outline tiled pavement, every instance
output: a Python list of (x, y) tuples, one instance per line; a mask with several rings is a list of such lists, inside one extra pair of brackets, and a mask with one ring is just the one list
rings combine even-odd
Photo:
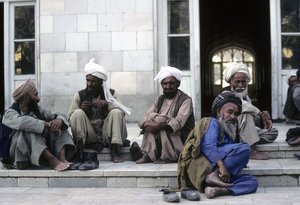
[[(42, 188), (20, 187), (4, 187), (0, 189), (0, 205), (82, 205), (151, 205), (171, 204), (163, 201), (161, 192), (159, 192), (159, 188)], [(261, 188), (261, 187), (255, 192), (257, 193), (239, 196), (224, 196), (211, 199), (207, 199), (204, 194), (201, 193), (201, 200), (196, 202), (187, 201), (186, 199), (181, 199), (179, 204), (183, 204), (190, 205), (194, 204), (213, 205), (300, 205), (300, 187), (279, 187)]]

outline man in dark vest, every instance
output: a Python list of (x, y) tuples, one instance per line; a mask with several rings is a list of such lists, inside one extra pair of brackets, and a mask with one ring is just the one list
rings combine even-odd
[(143, 119), (139, 124), (140, 128), (142, 129), (143, 137), (141, 148), (143, 154), (142, 158), (136, 161), (137, 164), (150, 162), (159, 163), (164, 163), (177, 162), (179, 156), (187, 136), (195, 124), (193, 110), (193, 105), (191, 97), (190, 97), (182, 91), (178, 89), (181, 81), (181, 71), (176, 68), (167, 66), (168, 67), (162, 67), (161, 70), (154, 79), (159, 81), (163, 89), (163, 94), (156, 98), (154, 102), (145, 114)]
[[(123, 162), (120, 155), (120, 149), (126, 141), (127, 135), (127, 131), (125, 121), (125, 114), (130, 114), (130, 110), (115, 99), (113, 95), (114, 91), (108, 88), (106, 82), (108, 77), (104, 67), (95, 63), (95, 59), (93, 58), (85, 65), (84, 70), (86, 78), (86, 88), (76, 93), (71, 104), (68, 114), (72, 133), (77, 144), (79, 156), (87, 152), (83, 152), (85, 148), (93, 148), (99, 151), (101, 151), (102, 146), (111, 148), (111, 153), (112, 161), (116, 163)], [(80, 169), (80, 161), (78, 164)], [(76, 165), (74, 169), (78, 168)], [(85, 170), (85, 167), (81, 168)]]
[(298, 69), (298, 70), (296, 73), (296, 78), (294, 83), (291, 83), (290, 79), (288, 79), (289, 81), (289, 89), (287, 93), (287, 97), (283, 112), (284, 115), (287, 123), (298, 124), (300, 124), (300, 69)]

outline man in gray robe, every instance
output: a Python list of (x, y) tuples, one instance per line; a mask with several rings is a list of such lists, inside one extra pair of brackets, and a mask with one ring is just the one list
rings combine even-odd
[(150, 162), (159, 163), (164, 163), (177, 162), (180, 153), (186, 138), (190, 131), (195, 125), (194, 119), (192, 99), (182, 91), (178, 89), (181, 81), (181, 71), (173, 67), (162, 67), (161, 70), (154, 79), (159, 81), (163, 89), (163, 94), (156, 98), (154, 102), (146, 112), (143, 119), (139, 124), (143, 134), (143, 139), (141, 147), (143, 154), (142, 158), (136, 161), (137, 164)]
[(58, 171), (63, 171), (68, 169), (70, 165), (69, 160), (75, 155), (76, 149), (71, 136), (67, 129), (69, 124), (65, 115), (58, 113), (53, 113), (38, 106), (38, 102), (40, 101), (36, 87), (33, 81), (29, 79), (18, 87), (13, 93), (13, 98), (15, 102), (11, 108), (7, 109), (2, 119), (2, 123), (13, 130), (11, 134), (12, 140), (10, 145), (8, 162), (19, 169), (23, 169), (28, 168), (32, 165), (41, 166), (44, 161), (51, 165), (52, 168)]
[[(86, 80), (86, 88), (80, 91), (75, 93), (74, 97), (69, 109), (68, 115), (71, 128), (74, 137), (78, 148), (79, 158), (81, 158), (85, 148), (91, 148), (100, 152), (102, 147), (103, 146), (111, 148), (111, 153), (112, 161), (116, 163), (123, 162), (120, 155), (120, 149), (126, 141), (127, 137), (127, 131), (125, 121), (125, 114), (131, 114), (129, 109), (116, 100), (113, 96), (114, 90), (108, 88), (106, 82), (108, 77), (104, 67), (95, 63), (95, 59), (93, 58), (85, 65), (84, 69)], [(71, 168), (77, 169), (75, 165)], [(76, 165), (80, 166), (80, 162), (75, 164), (78, 164)]]
[(272, 127), (272, 121), (268, 112), (269, 111), (261, 111), (251, 103), (251, 100), (247, 92), (248, 88), (248, 84), (251, 80), (251, 76), (249, 70), (247, 66), (241, 63), (232, 63), (225, 68), (224, 75), (224, 80), (231, 85), (228, 89), (235, 93), (236, 96), (242, 100), (242, 113), (238, 116), (239, 132), (240, 137), (243, 142), (247, 142), (251, 147), (251, 154), (250, 159), (265, 160), (270, 158), (267, 154), (257, 151), (255, 147), (257, 144), (270, 143), (275, 141), (278, 135), (278, 130)]

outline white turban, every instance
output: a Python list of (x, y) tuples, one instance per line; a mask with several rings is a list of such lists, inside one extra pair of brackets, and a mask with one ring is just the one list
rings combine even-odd
[(251, 79), (251, 76), (248, 68), (245, 64), (241, 63), (231, 63), (233, 64), (229, 64), (224, 71), (224, 80), (228, 83), (230, 83), (230, 81), (233, 75), (239, 72), (242, 73), (246, 74), (247, 79), (248, 83)]
[(90, 74), (91, 75), (92, 75), (98, 78), (103, 80), (104, 81), (108, 80), (107, 79), (107, 74), (105, 70), (104, 66), (97, 64), (93, 61), (95, 61), (95, 58), (91, 58), (89, 61), (84, 67), (85, 76)]
[(118, 107), (127, 114), (130, 115), (131, 113), (131, 109), (125, 106), (121, 103), (116, 100), (111, 93), (109, 88), (108, 87), (106, 82), (107, 80), (107, 74), (104, 68), (104, 66), (97, 64), (94, 61), (96, 60), (93, 58), (89, 60), (89, 62), (85, 65), (84, 69), (85, 75), (91, 74), (92, 75), (98, 78), (103, 80), (103, 82), (102, 84), (105, 97), (106, 101), (110, 102), (111, 103), (115, 106)]
[(182, 72), (178, 69), (174, 67), (166, 66), (162, 66), (161, 69), (157, 75), (155, 76), (154, 81), (158, 80), (160, 82), (164, 79), (168, 77), (174, 77), (179, 81), (181, 81)]
[(286, 77), (286, 81), (289, 86), (289, 79), (292, 77), (296, 77), (296, 72), (294, 71), (292, 71), (288, 73)]

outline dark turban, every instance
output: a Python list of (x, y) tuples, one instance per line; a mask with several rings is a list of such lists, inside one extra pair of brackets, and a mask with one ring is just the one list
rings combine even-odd
[(229, 102), (231, 102), (237, 105), (239, 109), (239, 112), (241, 112), (242, 108), (242, 102), (240, 98), (236, 97), (234, 93), (230, 91), (224, 91), (218, 95), (215, 99), (212, 105), (212, 116), (215, 117), (217, 116), (218, 109), (219, 111), (223, 105)]

